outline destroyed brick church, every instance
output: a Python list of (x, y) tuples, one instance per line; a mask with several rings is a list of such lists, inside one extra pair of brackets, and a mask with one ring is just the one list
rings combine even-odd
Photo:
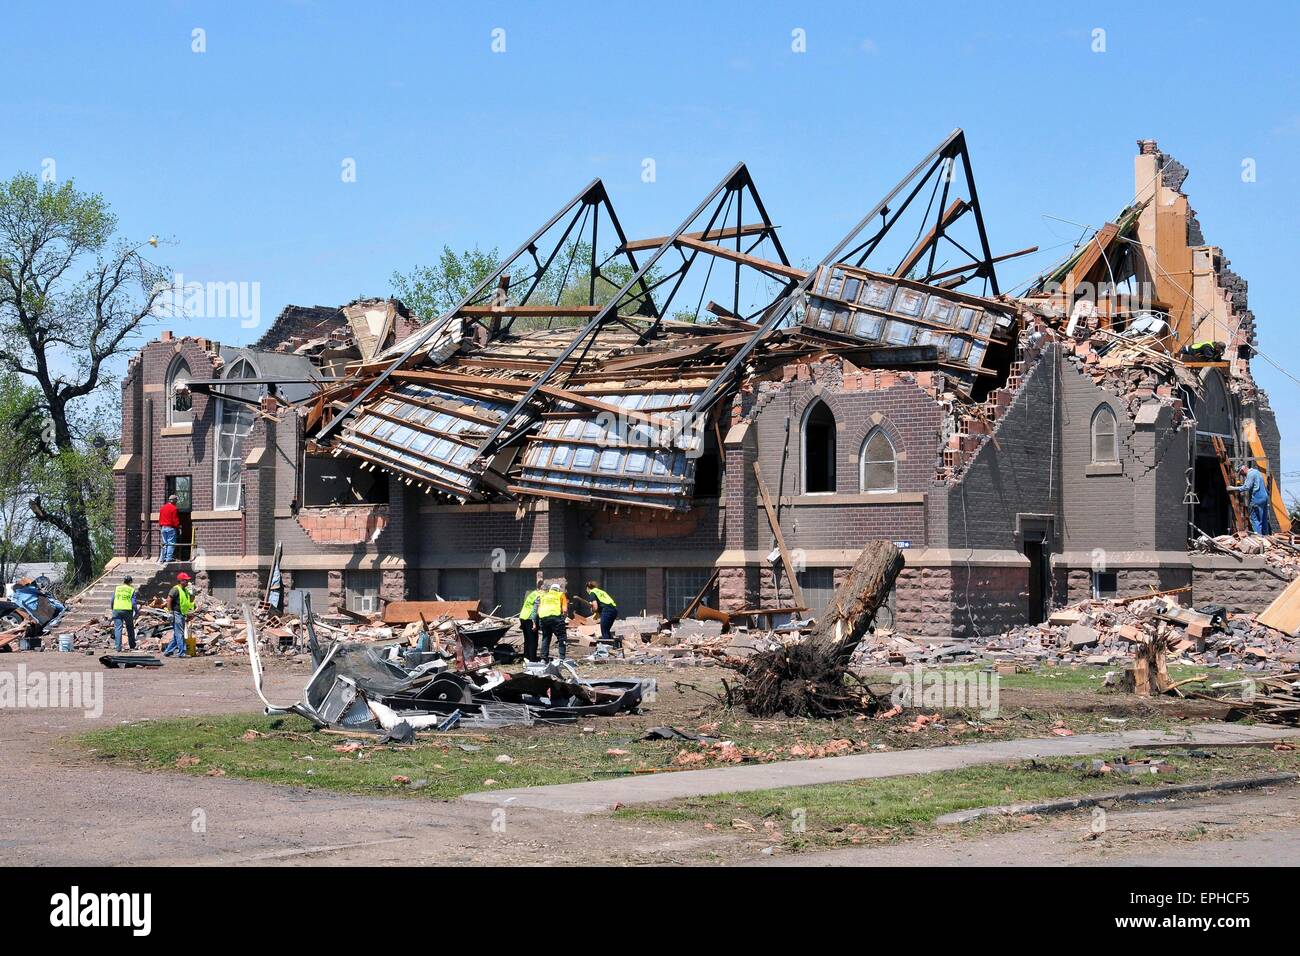
[(1219, 248), (1206, 244), (1182, 186), (1188, 172), (1150, 140), (1138, 143), (1132, 202), (1024, 288), (1002, 290), (997, 265), (1027, 253), (991, 250), (964, 136), (955, 130), (808, 271), (792, 264), (746, 166), (738, 164), (668, 236), (629, 240), (599, 179), (585, 187), (444, 315), (415, 317), (395, 299), (360, 300), (341, 307), (288, 307), (252, 346), (168, 332), (139, 350), (123, 381), (121, 454), (116, 464), (116, 569), (157, 567), (159, 505), (176, 493), (182, 516), (180, 559), (192, 564), (200, 587), (226, 600), (260, 597), (275, 567), (288, 588), (310, 592), (314, 605), (367, 613), (398, 599), (474, 600), (512, 615), (539, 575), (576, 589), (595, 577), (626, 612), (672, 616), (700, 603), (733, 615), (821, 609), (867, 540), (895, 541), (907, 562), (891, 600), (892, 626), (904, 635), (973, 637), (1044, 619), (1051, 609), (1089, 596), (1124, 596), (1190, 586), (1193, 601), (1253, 609), (1283, 587), (1260, 558), (1195, 547), (1241, 521), (1226, 486), (1240, 461), (1263, 464), (1273, 486), (1275, 523), (1290, 528), (1278, 487), (1280, 442), (1273, 412), (1250, 372), (1256, 333), (1243, 282)]

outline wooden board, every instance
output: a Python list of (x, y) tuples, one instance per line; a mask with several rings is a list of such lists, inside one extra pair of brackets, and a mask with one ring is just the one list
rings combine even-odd
[(1240, 492), (1230, 490), (1234, 484), (1231, 468), (1224, 443), (1221, 438), (1216, 435), (1211, 437), (1212, 445), (1217, 457), (1231, 508), (1233, 524), (1233, 531), (1248, 531), (1250, 526), (1245, 514)]
[(1300, 578), (1296, 578), (1258, 617), (1258, 622), (1293, 636), (1300, 632)]
[(444, 616), (456, 620), (477, 619), (479, 615), (479, 600), (467, 600), (465, 601), (408, 601), (390, 602), (385, 606), (382, 617), (385, 624), (406, 624), (422, 620), (421, 616), (431, 623)]
[(1254, 422), (1246, 418), (1243, 422), (1243, 435), (1256, 464), (1264, 474), (1269, 489), (1275, 530), (1289, 534), (1292, 529), (1288, 509), (1282, 495), (1280, 484), (1274, 475)]
[(755, 461), (753, 467), (757, 483), (772, 532), (774, 536), (795, 603), (800, 606), (804, 605), (802, 590), (790, 557), (779, 523), (777, 514), (772, 504), (766, 484), (763, 479), (759, 462)]

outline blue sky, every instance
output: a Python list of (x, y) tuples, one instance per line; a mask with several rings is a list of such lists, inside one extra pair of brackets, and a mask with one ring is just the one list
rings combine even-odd
[[(1292, 290), (1300, 238), (1300, 73), (1294, 66), (1300, 16), (1291, 5), (1079, 4), (1076, 12), (1046, 4), (708, 3), (530, 3), (178, 2), (166, 3), (9, 3), (0, 35), (0, 176), (54, 159), (58, 176), (109, 198), (128, 237), (167, 237), (158, 259), (190, 280), (259, 282), (263, 326), (286, 303), (333, 304), (390, 291), (389, 274), (433, 259), (443, 246), (511, 247), (595, 175), (604, 179), (630, 235), (656, 235), (672, 227), (738, 159), (748, 163), (793, 260), (816, 260), (915, 162), (955, 126), (965, 127), (995, 253), (1038, 243), (1045, 252), (1002, 267), (1006, 287), (1066, 252), (1080, 230), (1046, 216), (1098, 225), (1132, 199), (1135, 140), (1151, 137), (1193, 171), (1185, 186), (1207, 235), (1248, 281), (1263, 350), (1293, 374), (1300, 374)], [(1256, 363), (1283, 425), (1285, 468), (1300, 470), (1300, 386), (1263, 362)], [(185, 330), (237, 344), (260, 334), (228, 319)], [(641, 182), (643, 159), (655, 159), (656, 182)], [(1257, 181), (1241, 181), (1245, 158), (1256, 160)], [(791, 50), (795, 29), (806, 31), (806, 53)], [(505, 30), (505, 53), (491, 51), (494, 29)], [(206, 53), (192, 52), (194, 29), (205, 31)], [(356, 182), (341, 181), (346, 159), (356, 163)], [(1097, 28), (1105, 30), (1105, 52), (1092, 50)]]

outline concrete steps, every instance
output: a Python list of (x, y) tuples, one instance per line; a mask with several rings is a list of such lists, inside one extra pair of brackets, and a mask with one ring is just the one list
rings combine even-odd
[(68, 601), (68, 609), (57, 626), (59, 633), (73, 632), (94, 620), (107, 620), (111, 614), (112, 592), (129, 574), (133, 579), (133, 585), (137, 588), (139, 601), (143, 604), (156, 597), (165, 597), (175, 582), (176, 575), (182, 571), (194, 574), (190, 562), (172, 562), (165, 565), (158, 561), (149, 559), (132, 559), (119, 564)]

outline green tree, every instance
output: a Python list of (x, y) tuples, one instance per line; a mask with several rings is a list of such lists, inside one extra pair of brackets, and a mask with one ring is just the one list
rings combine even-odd
[(36, 490), (30, 504), (37, 519), (68, 537), (74, 581), (88, 581), (99, 570), (111, 535), (111, 482), (112, 440), (99, 429), (106, 421), (101, 403), (114, 389), (113, 361), (135, 348), (134, 337), (168, 287), (164, 271), (145, 259), (139, 246), (114, 238), (117, 222), (103, 196), (78, 191), (71, 181), (53, 185), (23, 172), (0, 184), (0, 368), (24, 377), (38, 392), (39, 440), (30, 442), (30, 465)]
[(407, 273), (393, 272), (392, 281), (394, 293), (421, 321), (428, 321), (441, 315), (456, 305), (498, 267), (500, 257), (496, 248), (486, 253), (477, 248), (457, 254), (449, 246), (445, 246), (434, 266), (418, 266)]
[[(501, 259), (497, 249), (486, 252), (476, 248), (458, 254), (445, 245), (436, 265), (417, 267), (405, 274), (394, 272), (392, 279), (394, 294), (422, 320), (427, 321), (451, 309), (497, 268)], [(591, 293), (591, 246), (585, 242), (570, 242), (558, 255), (529, 298), (529, 304), (546, 304), (568, 306), (587, 304)], [(599, 267), (595, 285), (594, 304), (603, 305), (633, 276), (634, 270), (625, 259), (614, 258)], [(517, 303), (532, 284), (535, 266), (528, 259), (520, 259), (510, 274), (509, 300)], [(583, 318), (520, 318), (513, 324), (513, 329), (584, 324)], [(651, 268), (644, 277), (648, 286), (657, 280), (658, 271)]]
[(39, 439), (39, 392), (27, 385), (12, 371), (0, 372), (0, 434), (7, 436), (7, 440), (0, 444), (0, 582), (9, 581), (15, 564), (31, 558), (38, 537), (35, 517), (28, 505), (35, 492), (35, 476), (30, 465), (30, 450)]

